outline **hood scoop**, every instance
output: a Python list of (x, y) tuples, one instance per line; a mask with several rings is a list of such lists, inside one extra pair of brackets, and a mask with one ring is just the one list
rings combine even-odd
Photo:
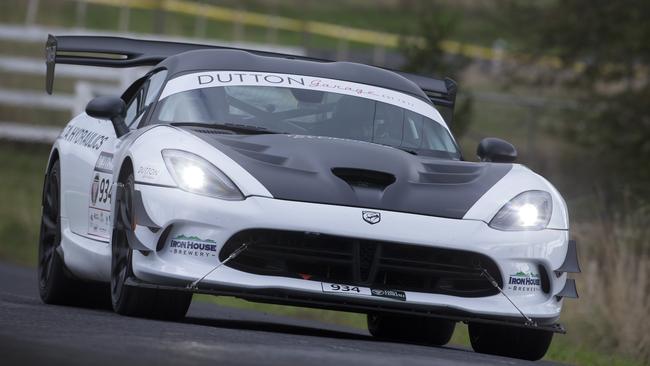
[(365, 188), (383, 191), (390, 185), (396, 181), (396, 177), (392, 174), (378, 171), (352, 168), (333, 168), (332, 171), (333, 174), (347, 183), (353, 188)]
[(461, 164), (446, 162), (427, 162), (422, 164), (424, 171), (419, 171), (419, 183), (428, 184), (463, 184), (470, 183), (480, 178), (485, 172), (487, 166), (476, 163), (465, 162)]

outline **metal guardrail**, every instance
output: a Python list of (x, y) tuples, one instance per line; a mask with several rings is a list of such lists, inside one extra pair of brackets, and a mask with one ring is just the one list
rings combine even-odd
[[(43, 92), (32, 90), (22, 90), (10, 89), (0, 86), (0, 105), (11, 105), (23, 108), (41, 108), (55, 110), (69, 110), (73, 116), (81, 112), (86, 102), (98, 94), (115, 94), (126, 88), (131, 82), (147, 72), (149, 68), (111, 69), (72, 65), (57, 65), (56, 76), (82, 80), (75, 83), (75, 91), (73, 95), (68, 95), (57, 93), (52, 96), (48, 96)], [(48, 34), (75, 34), (131, 37), (194, 43), (226, 45), (234, 47), (252, 48), (274, 52), (304, 55), (305, 51), (298, 47), (287, 47), (260, 45), (252, 43), (214, 42), (214, 40), (190, 39), (180, 37), (123, 33), (49, 27), (31, 26), (26, 27), (0, 24), (0, 40), (6, 40), (30, 43), (39, 43), (43, 46)], [(0, 72), (31, 75), (45, 75), (44, 59), (0, 55)]]
[(13, 141), (20, 141), (34, 143), (51, 143), (56, 140), (62, 129), (61, 127), (53, 127), (33, 125), (28, 125), (23, 123), (9, 122), (0, 122), (0, 140), (5, 139)]
[[(377, 52), (377, 61), (381, 61), (384, 48), (397, 48), (402, 44), (407, 43), (425, 46), (425, 38), (417, 36), (408, 36), (392, 33), (358, 28), (317, 21), (301, 20), (292, 18), (225, 7), (216, 5), (184, 0), (75, 0), (82, 4), (93, 4), (120, 7), (127, 12), (123, 12), (125, 21), (120, 21), (121, 27), (126, 28), (124, 22), (128, 23), (128, 12), (129, 8), (153, 10), (160, 10), (194, 16), (202, 20), (208, 19), (216, 21), (266, 28), (273, 31), (279, 30), (317, 35), (340, 40), (345, 43), (350, 42), (362, 43), (375, 46)], [(578, 63), (571, 65), (564, 65), (558, 57), (548, 56), (534, 58), (529, 55), (504, 51), (503, 42), (496, 41), (493, 48), (450, 40), (443, 40), (439, 45), (445, 53), (464, 56), (469, 58), (487, 61), (500, 62), (506, 61), (514, 63), (531, 62), (541, 66), (556, 69), (568, 66), (575, 72), (579, 72), (585, 69), (585, 63)]]
[(301, 20), (285, 17), (254, 12), (209, 4), (177, 0), (79, 0), (85, 3), (153, 10), (157, 9), (172, 12), (200, 17), (223, 22), (239, 22), (246, 25), (296, 32), (304, 32), (343, 40), (393, 48), (398, 46), (401, 37), (395, 34), (362, 29), (321, 22)]
[[(405, 41), (423, 45), (424, 41), (423, 37), (407, 36), (385, 32), (364, 29), (323, 22), (303, 20), (236, 9), (209, 4), (177, 0), (77, 0), (86, 3), (111, 6), (152, 10), (161, 10), (224, 22), (239, 22), (246, 25), (293, 32), (307, 33), (341, 40), (349, 42), (354, 42), (388, 48), (396, 48)], [(503, 51), (486, 47), (461, 43), (456, 41), (446, 40), (439, 45), (446, 53), (463, 55), (467, 57), (488, 60), (503, 57)]]
[[(116, 69), (69, 65), (58, 65), (56, 71), (57, 77), (65, 77), (75, 80), (73, 93), (57, 93), (49, 96), (41, 89), (16, 89), (0, 84), (0, 105), (15, 107), (25, 110), (30, 109), (42, 109), (48, 111), (69, 111), (71, 116), (81, 113), (86, 103), (96, 95), (118, 94), (134, 80), (146, 72), (149, 68)], [(221, 42), (217, 43), (213, 40), (191, 39), (171, 36), (149, 35), (79, 29), (44, 27), (35, 25), (23, 26), (0, 24), (0, 40), (38, 44), (39, 48), (43, 46), (48, 34), (88, 34), (108, 36), (137, 37), (195, 43), (227, 45), (237, 47), (261, 49), (274, 52), (304, 55), (306, 51), (299, 47), (286, 47), (249, 43)], [(51, 143), (61, 129), (40, 124), (35, 125), (15, 122), (0, 122), (0, 139), (37, 143)], [(0, 60), (0, 72), (13, 74), (32, 75), (45, 75), (44, 59), (1, 55)], [(32, 14), (37, 10), (33, 6)]]
[[(398, 48), (402, 43), (425, 46), (425, 39), (421, 37), (358, 28), (317, 21), (304, 20), (231, 8), (210, 4), (185, 0), (67, 0), (77, 2), (77, 26), (84, 24), (86, 5), (90, 4), (117, 7), (121, 8), (118, 29), (123, 32), (128, 31), (129, 15), (130, 9), (143, 9), (155, 11), (163, 11), (193, 16), (197, 19), (196, 24), (197, 36), (203, 36), (205, 32), (205, 19), (221, 22), (232, 23), (235, 29), (235, 38), (241, 38), (244, 26), (262, 27), (268, 29), (269, 40), (275, 39), (277, 30), (317, 35), (339, 40), (338, 49), (343, 56), (348, 53), (348, 41), (375, 46), (374, 62), (379, 65), (383, 65), (386, 48)], [(567, 68), (580, 73), (585, 67), (585, 63), (576, 63), (572, 65), (564, 65), (558, 57), (534, 57), (524, 54), (505, 51), (503, 41), (497, 40), (492, 48), (450, 40), (443, 40), (439, 45), (443, 51), (449, 54), (461, 55), (469, 58), (497, 63), (505, 62), (514, 63), (526, 63), (531, 62), (544, 67), (555, 69)], [(34, 25), (38, 14), (39, 0), (28, 0), (27, 12), (25, 18), (25, 25)]]

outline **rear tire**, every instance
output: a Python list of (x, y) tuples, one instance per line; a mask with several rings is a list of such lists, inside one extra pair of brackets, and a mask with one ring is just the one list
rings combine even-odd
[(132, 200), (134, 187), (134, 178), (132, 172), (128, 172), (124, 181), (124, 195), (118, 202), (117, 214), (119, 223), (131, 223), (130, 227), (115, 228), (113, 236), (111, 270), (111, 300), (114, 311), (119, 314), (128, 316), (152, 318), (166, 320), (177, 320), (184, 317), (191, 303), (192, 293), (182, 293), (153, 289), (140, 288), (126, 285), (126, 279), (135, 278), (132, 267), (133, 250), (129, 246), (125, 230), (130, 230), (134, 227), (133, 222)]
[(39, 296), (44, 303), (49, 304), (106, 308), (110, 306), (107, 286), (97, 283), (83, 282), (74, 278), (65, 267), (63, 259), (58, 252), (61, 242), (60, 202), (60, 164), (57, 159), (53, 164), (45, 178), (42, 203), (42, 216), (39, 240), (38, 263), (38, 274)]
[(455, 322), (450, 320), (426, 317), (408, 316), (382, 314), (368, 314), (367, 320), (369, 332), (375, 337), (380, 339), (401, 341), (423, 343), (431, 345), (441, 346), (447, 344), (451, 338), (455, 328)]
[(542, 358), (546, 353), (550, 345), (554, 332), (532, 329), (486, 324), (470, 323), (468, 327), (471, 344), (474, 351), (481, 353), (510, 357), (534, 361)]

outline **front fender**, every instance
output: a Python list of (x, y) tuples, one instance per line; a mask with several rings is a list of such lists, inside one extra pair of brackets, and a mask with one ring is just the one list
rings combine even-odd
[(209, 144), (187, 132), (169, 125), (155, 125), (143, 132), (125, 149), (125, 154), (121, 157), (123, 161), (127, 156), (132, 160), (135, 179), (138, 183), (172, 187), (177, 186), (167, 168), (160, 152), (165, 149), (176, 149), (186, 151), (202, 157), (218, 168), (234, 182), (245, 196), (255, 196), (272, 197), (268, 190), (256, 179), (242, 167), (225, 154)]
[(569, 225), (568, 212), (565, 201), (555, 187), (545, 179), (523, 165), (513, 164), (513, 168), (499, 181), (482, 196), (470, 209), (462, 219), (478, 220), (489, 223), (499, 210), (514, 197), (523, 192), (530, 190), (540, 190), (549, 192), (552, 198), (552, 213), (548, 228), (550, 229), (569, 230)]

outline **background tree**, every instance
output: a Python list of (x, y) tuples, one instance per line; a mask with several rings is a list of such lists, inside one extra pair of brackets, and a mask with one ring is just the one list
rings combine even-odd
[(644, 0), (609, 1), (605, 0), (575, 0), (534, 2), (512, 0), (507, 5), (504, 18), (508, 20), (514, 42), (521, 51), (534, 54), (538, 61), (548, 60), (549, 56), (557, 57), (561, 62), (560, 68), (547, 67), (529, 82), (545, 87), (550, 83), (562, 88), (561, 92), (578, 100), (578, 108), (567, 113), (560, 127), (568, 139), (588, 148), (594, 158), (600, 160), (604, 171), (608, 173), (601, 176), (607, 191), (623, 186), (636, 192), (642, 197), (648, 197), (650, 176), (650, 40), (650, 1)]
[[(450, 77), (459, 83), (459, 90), (463, 89), (460, 78), (462, 70), (469, 65), (470, 60), (459, 56), (445, 54), (440, 45), (441, 41), (450, 39), (456, 30), (461, 18), (458, 14), (432, 7), (429, 5), (421, 7), (416, 35), (424, 41), (420, 43), (404, 39), (402, 48), (402, 52), (406, 59), (403, 69), (405, 71), (434, 76), (441, 78)], [(464, 93), (461, 98), (457, 99), (451, 129), (458, 140), (463, 136), (470, 124), (473, 104), (470, 93)]]

